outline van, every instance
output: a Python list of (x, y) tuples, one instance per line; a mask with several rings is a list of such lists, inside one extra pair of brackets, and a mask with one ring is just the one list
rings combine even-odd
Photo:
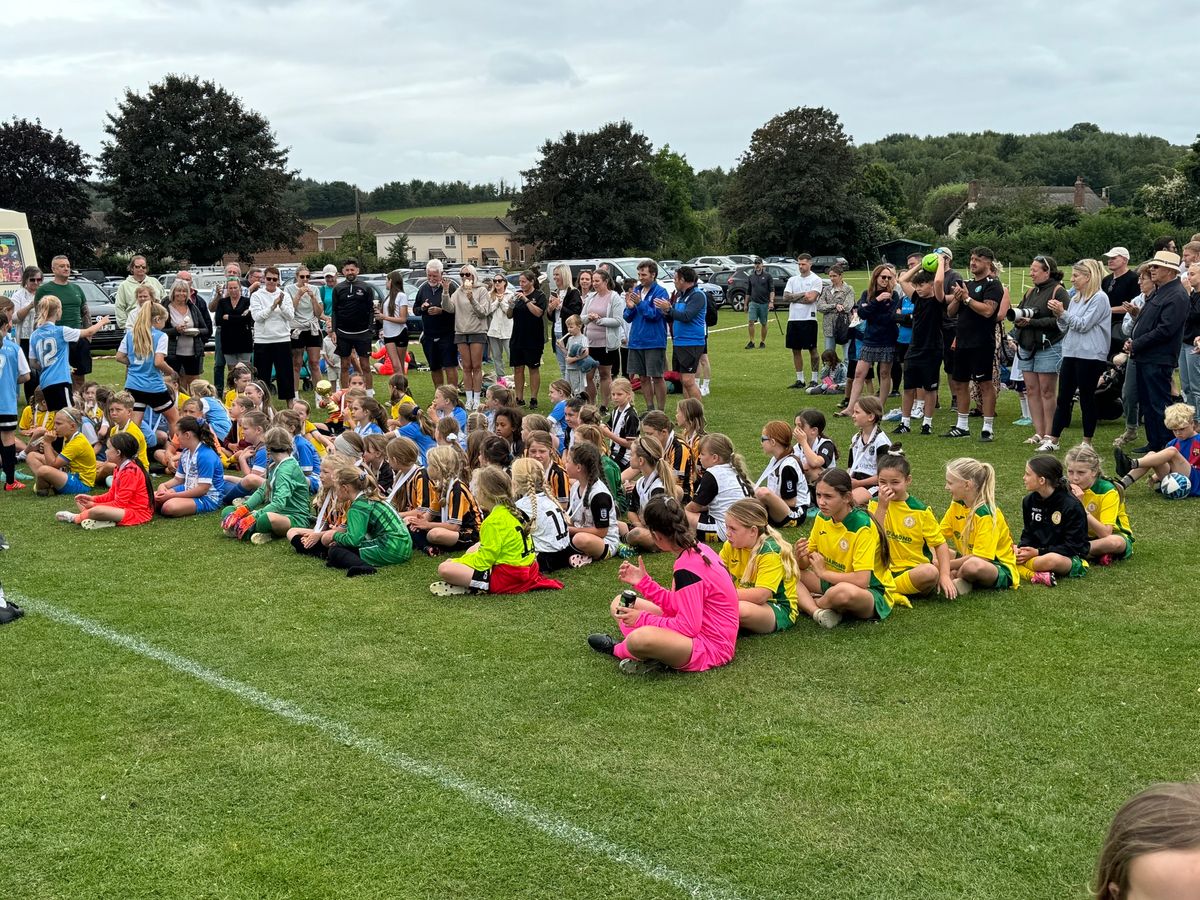
[(25, 213), (0, 208), (0, 295), (9, 296), (21, 286), (21, 274), (25, 267), (38, 265), (32, 237)]

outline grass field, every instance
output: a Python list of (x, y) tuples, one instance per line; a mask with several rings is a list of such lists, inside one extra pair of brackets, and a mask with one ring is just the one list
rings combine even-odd
[[(5, 777), (0, 797), (1, 895), (6, 898), (121, 897), (559, 897), (1082, 898), (1106, 822), (1125, 797), (1153, 781), (1196, 778), (1197, 638), (1190, 552), (1198, 537), (1193, 504), (1169, 504), (1138, 486), (1128, 500), (1138, 545), (1133, 560), (1052, 590), (1038, 587), (921, 603), (880, 623), (825, 630), (802, 623), (783, 635), (745, 639), (730, 667), (701, 675), (628, 678), (584, 644), (587, 633), (608, 628), (607, 601), (619, 588), (614, 562), (566, 574), (567, 590), (520, 597), (433, 599), (434, 561), (422, 558), (369, 579), (349, 580), (279, 543), (257, 548), (223, 539), (214, 517), (87, 533), (51, 520), (67, 502), (23, 494), (0, 497), (0, 526), (13, 544), (0, 558), (4, 587), (30, 602), (29, 616), (0, 632), (0, 751)], [(743, 351), (742, 317), (725, 310), (712, 342), (715, 377), (709, 429), (728, 432), (759, 472), (758, 430), (767, 418), (790, 418), (808, 399), (832, 413), (833, 398), (798, 398), (779, 334), (767, 350)], [(945, 510), (942, 467), (949, 457), (976, 453), (1000, 470), (999, 503), (1019, 530), (1024, 430), (1007, 426), (1019, 414), (1013, 394), (1004, 394), (995, 444), (908, 436), (915, 495)], [(837, 419), (830, 432), (845, 452), (850, 426)], [(651, 572), (665, 579), (671, 560), (647, 559)], [(413, 390), (427, 399), (430, 382), (418, 373)], [(1106, 446), (1117, 430), (1111, 423), (1096, 436)]]
[[(416, 207), (363, 213), (363, 217), (371, 217), (392, 223), (397, 223), (413, 217), (432, 216), (454, 217), (459, 216), (474, 216), (485, 217), (506, 215), (510, 204), (507, 200), (437, 206)], [(311, 220), (312, 224), (323, 227), (345, 218), (353, 218), (353, 210), (344, 215), (320, 218)]]

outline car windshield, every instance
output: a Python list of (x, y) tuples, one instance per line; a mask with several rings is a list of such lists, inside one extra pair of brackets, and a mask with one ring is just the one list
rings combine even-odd
[(84, 294), (86, 302), (90, 305), (109, 304), (111, 301), (108, 295), (97, 285), (93, 282), (83, 279), (77, 279), (72, 282), (80, 287)]

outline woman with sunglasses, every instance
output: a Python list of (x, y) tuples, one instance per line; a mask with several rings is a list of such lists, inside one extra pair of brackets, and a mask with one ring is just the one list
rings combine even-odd
[(1024, 442), (1038, 447), (1051, 431), (1057, 401), (1057, 387), (1062, 358), (1063, 331), (1059, 329), (1057, 319), (1048, 307), (1050, 300), (1056, 299), (1065, 307), (1071, 302), (1068, 293), (1062, 285), (1063, 275), (1052, 256), (1036, 256), (1029, 267), (1032, 285), (1022, 299), (1018, 307), (1033, 314), (1014, 319), (1017, 351), (1035, 433)]
[[(22, 271), (21, 286), (11, 296), (14, 306), (14, 311), (12, 319), (15, 329), (15, 336), (27, 359), (30, 351), (29, 339), (33, 332), (37, 317), (36, 312), (35, 294), (43, 281), (43, 272), (35, 266), (29, 266)], [(38, 374), (32, 371), (29, 378), (24, 384), (25, 401), (28, 405), (38, 385)]]
[(286, 290), (293, 303), (294, 313), (291, 335), (291, 346), (293, 385), (301, 385), (300, 371), (307, 356), (308, 374), (314, 382), (319, 379), (321, 351), (326, 325), (323, 302), (317, 287), (310, 283), (310, 272), (306, 266), (300, 266), (296, 272), (293, 283)]
[(487, 333), (488, 339), (488, 355), (493, 367), (495, 379), (498, 380), (506, 377), (504, 362), (509, 353), (509, 344), (512, 332), (512, 321), (507, 315), (506, 305), (509, 301), (510, 287), (504, 275), (498, 274), (491, 279), (491, 297), (497, 306), (491, 317)]
[(262, 283), (250, 297), (250, 310), (254, 325), (254, 367), (260, 379), (269, 383), (273, 373), (278, 386), (278, 396), (288, 404), (295, 396), (291, 348), (291, 332), (295, 315), (292, 299), (280, 286), (280, 272), (273, 266), (264, 270)]

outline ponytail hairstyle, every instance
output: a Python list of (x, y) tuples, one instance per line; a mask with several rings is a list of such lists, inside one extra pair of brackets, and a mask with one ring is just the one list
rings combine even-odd
[(764, 424), (761, 432), (773, 441), (786, 449), (788, 453), (791, 453), (793, 427), (786, 422), (781, 420), (772, 420)]
[(464, 469), (464, 461), (462, 452), (458, 448), (447, 445), (440, 445), (429, 450), (426, 456), (426, 467), (430, 478), (441, 497), (445, 498), (453, 481), (462, 477)]
[(238, 420), (240, 428), (243, 432), (244, 437), (244, 427), (250, 426), (266, 430), (271, 424), (270, 419), (261, 410), (255, 409), (251, 409), (241, 414)]
[(496, 410), (493, 421), (503, 418), (509, 422), (513, 442), (520, 441), (523, 421), (523, 416), (519, 409), (512, 407), (504, 407)]
[(404, 270), (397, 269), (390, 272), (387, 277), (388, 289), (387, 315), (395, 317), (395, 302), (396, 298), (403, 290), (403, 284)]
[(836, 445), (825, 433), (827, 422), (825, 415), (821, 410), (814, 408), (807, 408), (802, 410), (797, 414), (797, 418), (801, 419), (805, 424), (812, 428), (816, 429), (819, 437), (823, 439), (828, 440), (833, 447), (833, 455), (836, 460), (838, 453)]
[(557, 463), (562, 462), (558, 449), (558, 442), (550, 432), (537, 430), (530, 433), (528, 439), (525, 441), (526, 453), (531, 445), (536, 444), (546, 447), (550, 452), (551, 460)]
[(602, 424), (603, 420), (596, 406), (589, 404), (585, 404), (578, 410), (578, 416), (581, 423), (588, 425), (598, 426)]
[(607, 450), (607, 443), (602, 432), (596, 425), (588, 424), (582, 424), (573, 432), (576, 439), (574, 446), (579, 446), (581, 442), (590, 444), (596, 447), (601, 454), (605, 454)]
[(401, 436), (394, 436), (388, 442), (385, 449), (385, 456), (394, 473), (398, 475), (408, 470), (419, 462), (419, 450), (416, 444), (411, 439)]
[(264, 438), (264, 444), (268, 453), (292, 453), (294, 449), (293, 436), (288, 429), (279, 425), (275, 425), (268, 430)]
[[(452, 416), (446, 416), (438, 421), (435, 427), (437, 435), (439, 438), (449, 444), (458, 445), (461, 438), (459, 434), (459, 426), (457, 420)], [(383, 437), (383, 435), (371, 435), (368, 437)]]
[(487, 390), (487, 397), (498, 407), (506, 407), (512, 405), (513, 395), (511, 391), (499, 383), (493, 383)]
[(334, 442), (334, 447), (332, 452), (339, 455), (348, 462), (356, 466), (360, 464), (362, 454), (365, 446), (362, 436), (351, 430), (346, 430), (337, 435)]
[(335, 484), (339, 486), (347, 486), (354, 487), (370, 500), (382, 500), (377, 482), (366, 470), (355, 467), (349, 466), (342, 466), (337, 468), (334, 477)]
[(706, 434), (706, 420), (702, 402), (694, 398), (686, 398), (677, 403), (676, 413), (683, 418), (685, 431), (684, 438), (689, 444)]
[(569, 454), (571, 461), (582, 469), (584, 474), (582, 492), (582, 496), (586, 498), (596, 482), (604, 480), (600, 451), (593, 443), (587, 442), (577, 443), (570, 449)]
[(655, 438), (641, 434), (632, 442), (631, 449), (652, 468), (653, 472), (658, 478), (666, 494), (677, 501), (681, 498), (681, 490), (677, 482), (674, 470), (664, 458), (665, 454), (661, 443)]
[(565, 379), (560, 378), (551, 382), (549, 389), (554, 390), (561, 394), (566, 398), (570, 398), (573, 394), (571, 387), (570, 382)]
[[(970, 484), (976, 489), (976, 499), (972, 514), (984, 508), (994, 520), (996, 515), (995, 498), (995, 470), (991, 464), (974, 459), (965, 457), (952, 460), (945, 466), (948, 475)], [(974, 525), (973, 514), (968, 520), (963, 537), (964, 544), (969, 545)]]
[(474, 473), (472, 480), (472, 492), (480, 506), (494, 509), (498, 506), (506, 508), (518, 522), (523, 536), (528, 538), (531, 530), (531, 519), (517, 507), (513, 498), (513, 485), (508, 475), (499, 466), (488, 465)]
[(389, 382), (390, 398), (392, 402), (397, 402), (409, 393), (409, 380), (405, 374), (397, 372), (390, 377)]
[(551, 435), (554, 429), (549, 418), (538, 413), (528, 413), (521, 416), (521, 432), (544, 432)]
[(410, 403), (402, 403), (398, 410), (398, 418), (406, 423), (416, 423), (424, 434), (431, 438), (436, 439), (436, 430), (433, 422), (424, 410)]
[[(191, 397), (211, 398), (216, 396), (216, 391), (213, 385), (205, 380), (197, 378), (192, 381), (189, 392)], [(255, 382), (258, 383), (262, 388), (261, 382)]]
[(703, 436), (698, 447), (702, 453), (710, 453), (716, 456), (722, 463), (731, 465), (746, 495), (753, 493), (747, 468), (743, 457), (735, 451), (732, 441), (725, 435), (720, 433), (714, 433)]
[(1069, 491), (1069, 485), (1064, 475), (1064, 468), (1061, 462), (1055, 457), (1049, 454), (1039, 453), (1030, 458), (1027, 462), (1028, 467), (1032, 470), (1034, 474), (1050, 483), (1054, 491), (1064, 490)]
[(148, 472), (138, 457), (139, 446), (137, 440), (129, 433), (121, 431), (110, 434), (108, 440), (111, 445), (121, 456), (123, 460), (128, 461), (137, 467), (143, 475), (148, 502), (153, 514), (155, 504), (153, 503), (154, 489), (152, 481)]
[(303, 428), (303, 420), (300, 415), (291, 409), (285, 409), (278, 412), (274, 418), (274, 423), (286, 429), (291, 433), (293, 437), (298, 437), (302, 434)]
[[(684, 552), (697, 550), (697, 542), (694, 529), (690, 524), (682, 506), (676, 501), (660, 496), (656, 496), (648, 502), (642, 513), (642, 520), (645, 527), (655, 534), (659, 535), (679, 547)], [(706, 557), (702, 557), (706, 565), (712, 565)]]
[(864, 413), (871, 417), (872, 421), (873, 430), (878, 428), (882, 420), (883, 412), (883, 407), (879, 398), (873, 395), (859, 396), (856, 404)]
[(481, 412), (472, 412), (467, 415), (466, 429), (468, 434), (481, 431), (486, 432), (488, 428), (488, 422), (486, 414)]
[(484, 466), (493, 465), (506, 469), (512, 458), (512, 452), (508, 442), (494, 434), (485, 432), (478, 446), (478, 456), (482, 457)]
[(238, 378), (243, 374), (252, 374), (250, 368), (245, 364), (239, 362), (229, 369), (226, 379), (226, 390), (235, 390)]
[[(843, 469), (827, 469), (817, 480), (816, 484), (824, 484), (831, 488), (844, 498), (848, 498), (853, 508), (857, 509), (853, 504), (853, 486), (850, 474)], [(883, 527), (874, 517), (867, 515), (878, 535), (878, 553), (884, 567), (890, 565), (890, 554), (887, 535)]]
[(38, 313), (37, 326), (40, 327), (46, 324), (51, 324), (57, 321), (61, 317), (62, 309), (60, 299), (51, 295), (46, 295), (38, 304)]
[(650, 428), (656, 431), (667, 433), (673, 431), (673, 423), (663, 410), (649, 410), (641, 420), (641, 426)]
[(899, 472), (902, 476), (908, 478), (911, 474), (911, 466), (899, 444), (894, 444), (887, 452), (879, 457), (877, 463), (877, 473), (886, 470), (893, 470)]
[(453, 408), (462, 407), (462, 397), (457, 387), (452, 385), (443, 384), (438, 386), (435, 390), (435, 395), (450, 403)]
[(357, 400), (362, 409), (367, 413), (371, 421), (381, 428), (385, 433), (388, 429), (386, 412), (380, 403), (373, 397), (367, 396)]
[(466, 464), (468, 473), (472, 471), (477, 467), (477, 462), (481, 454), (481, 449), (485, 440), (493, 435), (485, 429), (468, 432), (466, 439), (465, 448), (467, 459)]
[(757, 574), (759, 556), (765, 543), (772, 539), (778, 547), (778, 551), (783, 567), (785, 581), (797, 579), (799, 572), (792, 544), (784, 539), (777, 530), (770, 525), (768, 511), (761, 501), (750, 497), (733, 503), (726, 511), (726, 519), (732, 519), (744, 527), (754, 529), (760, 536), (751, 551), (751, 558), (748, 566), (742, 577), (744, 583), (753, 583)]
[(189, 433), (194, 435), (202, 445), (217, 453), (217, 448), (211, 430), (203, 425), (195, 416), (185, 416), (177, 420), (175, 427), (177, 433)]
[(521, 273), (532, 285), (535, 291), (539, 289), (541, 280), (541, 275), (540, 268), (536, 265), (532, 265)]

